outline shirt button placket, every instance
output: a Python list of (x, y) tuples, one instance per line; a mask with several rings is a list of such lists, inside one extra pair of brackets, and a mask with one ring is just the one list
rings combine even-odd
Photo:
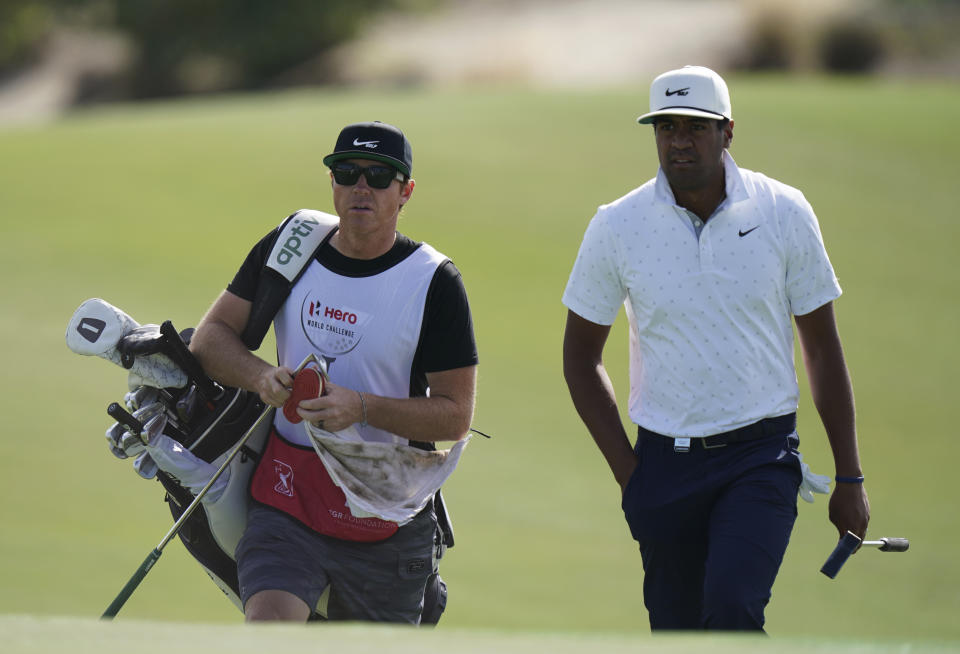
[(711, 234), (712, 230), (708, 229), (709, 223), (704, 227), (699, 240), (700, 267), (701, 271), (712, 269), (713, 265), (713, 251)]

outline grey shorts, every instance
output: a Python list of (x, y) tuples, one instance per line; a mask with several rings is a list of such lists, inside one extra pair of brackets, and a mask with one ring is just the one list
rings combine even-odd
[(328, 586), (330, 591), (325, 614), (331, 620), (357, 620), (419, 624), (423, 604), (424, 588), (428, 577), (436, 568), (434, 539), (437, 532), (437, 521), (431, 505), (388, 539), (373, 543), (364, 543), (341, 540), (318, 534), (283, 512), (255, 503), (249, 508), (247, 526), (236, 552), (241, 600), (245, 604), (252, 595), (265, 590), (282, 590), (294, 594), (314, 610)]

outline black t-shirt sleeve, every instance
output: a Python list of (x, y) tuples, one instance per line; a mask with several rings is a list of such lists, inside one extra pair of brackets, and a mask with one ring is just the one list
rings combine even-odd
[(437, 269), (428, 292), (419, 348), (420, 369), (425, 372), (436, 372), (474, 365), (479, 363), (469, 303), (460, 272), (451, 261), (447, 261)]
[(279, 232), (279, 228), (275, 228), (262, 238), (251, 250), (231, 282), (227, 285), (227, 290), (245, 300), (253, 301), (256, 294), (260, 275)]

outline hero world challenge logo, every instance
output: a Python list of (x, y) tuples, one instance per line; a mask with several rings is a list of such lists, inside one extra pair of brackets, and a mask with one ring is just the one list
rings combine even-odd
[(347, 306), (335, 306), (323, 303), (311, 292), (304, 300), (301, 311), (301, 322), (303, 331), (308, 340), (325, 356), (334, 357), (343, 355), (351, 351), (359, 344), (363, 334), (363, 328), (369, 321), (372, 316)]

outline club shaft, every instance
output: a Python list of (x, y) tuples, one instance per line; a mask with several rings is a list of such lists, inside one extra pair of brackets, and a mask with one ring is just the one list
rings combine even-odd
[(222, 464), (194, 498), (157, 546), (157, 550), (162, 550), (179, 531), (182, 526), (199, 505), (209, 490), (227, 468), (255, 431), (270, 412), (273, 407), (267, 406), (253, 424), (236, 444)]
[(880, 540), (864, 541), (861, 545), (875, 547), (884, 552), (904, 552), (908, 550), (910, 544), (908, 539), (904, 538), (881, 538)]
[(199, 505), (203, 498), (212, 486), (226, 469), (263, 420), (269, 414), (272, 407), (267, 406), (254, 423), (232, 449), (223, 463), (199, 492), (159, 543), (151, 552), (103, 614), (102, 619), (112, 619), (120, 610), (159, 558), (167, 544), (172, 540)]

